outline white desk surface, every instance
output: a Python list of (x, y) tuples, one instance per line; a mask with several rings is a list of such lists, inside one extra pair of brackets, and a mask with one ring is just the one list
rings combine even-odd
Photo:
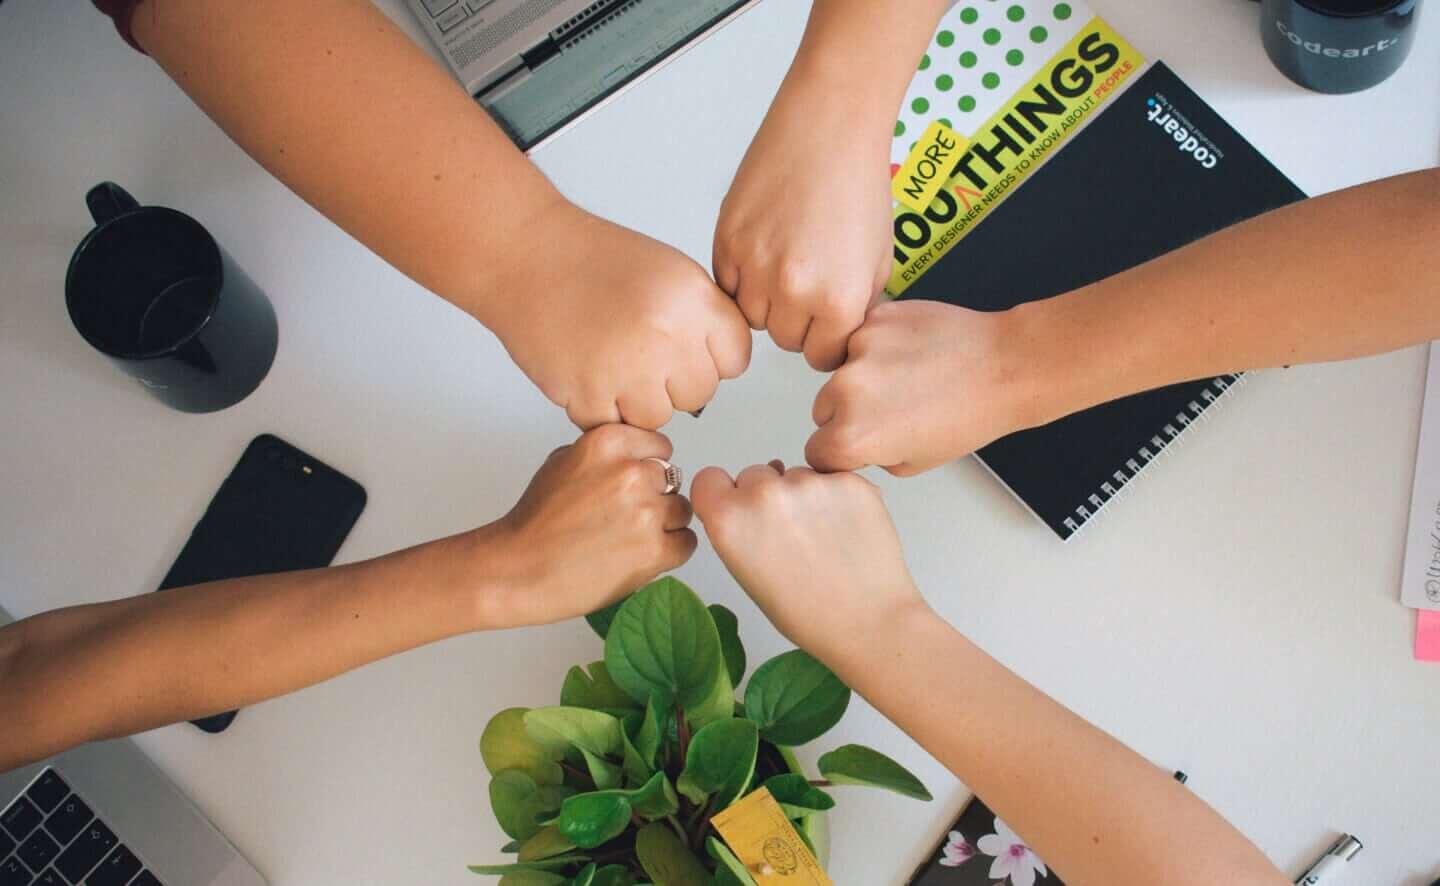
[[(219, 482), (254, 434), (274, 431), (361, 480), (371, 498), (340, 558), (353, 561), (488, 521), (509, 508), (544, 455), (574, 432), (525, 380), (490, 334), (388, 267), (297, 199), (241, 152), (146, 59), (128, 49), (87, 3), (11, 0), (0, 7), (0, 544), (0, 599), (16, 615), (154, 589)], [(1342, 882), (1423, 886), (1440, 874), (1439, 667), (1411, 660), (1413, 616), (1396, 602), (1425, 358), (1413, 349), (1356, 363), (1261, 373), (1097, 524), (1064, 547), (971, 460), (907, 482), (881, 478), (919, 583), (936, 607), (1012, 668), (1160, 765), (1189, 771), (1192, 786), (1289, 871), (1298, 871), (1341, 829), (1361, 835), (1367, 846)], [(180, 725), (141, 736), (139, 742), (274, 884), (476, 883), (463, 864), (497, 859), (504, 840), (489, 811), (477, 740), (486, 719), (501, 707), (553, 703), (566, 668), (599, 657), (599, 641), (579, 622), (438, 643), (247, 711), (219, 738)], [(89, 225), (82, 195), (99, 179), (116, 179), (143, 201), (174, 205), (200, 218), (275, 301), (283, 335), (270, 378), (244, 404), (210, 417), (172, 413), (106, 365), (71, 329), (61, 295), (68, 254)], [(799, 38), (808, 3), (770, 0), (541, 152), (536, 160), (579, 204), (670, 242), (707, 265), (717, 206)], [(1272, 69), (1257, 42), (1255, 5), (1240, 0), (1092, 0), (1148, 57), (1164, 59), (1311, 194), (1440, 161), (1440, 8), (1426, 11), (1413, 57), (1392, 81), (1356, 97), (1324, 97), (1296, 88)], [(807, 756), (844, 741), (871, 742), (912, 766), (936, 793), (931, 805), (851, 788), (833, 815), (837, 883), (899, 884), (946, 828), (968, 791), (858, 698), (840, 727)], [(680, 417), (667, 429), (685, 468), (801, 458), (811, 398), (823, 379), (764, 340), (746, 377), (725, 385), (701, 421)], [(753, 662), (787, 647), (704, 547), (679, 574), (709, 599), (735, 608)], [(400, 0), (385, 0), (388, 13), (421, 40)]]

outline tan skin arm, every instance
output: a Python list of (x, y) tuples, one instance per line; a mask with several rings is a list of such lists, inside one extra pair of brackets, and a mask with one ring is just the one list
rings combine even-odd
[(918, 473), (968, 453), (1008, 433), (1048, 422), (1097, 403), (1177, 382), (1245, 370), (1360, 357), (1440, 338), (1440, 168), (1388, 178), (1284, 207), (1074, 292), (990, 314), (933, 302), (905, 301), (875, 306), (850, 343), (850, 360), (818, 394), (813, 411), (818, 430), (807, 445), (807, 459), (819, 470), (846, 470), (873, 463), (902, 476)]
[[(711, 542), (730, 572), (785, 636), (814, 655), (973, 789), (1065, 882), (1077, 886), (1213, 886), (1218, 883), (1277, 886), (1288, 882), (1255, 846), (1198, 797), (1106, 733), (1078, 717), (984, 653), (930, 609), (912, 582), (895, 529), (877, 488), (854, 473), (819, 474), (774, 463), (747, 468), (734, 479), (718, 468), (704, 469), (691, 485), (695, 508)], [(946, 592), (984, 592), (960, 584)], [(984, 834), (965, 834), (973, 842)]]
[(87, 741), (118, 736), (241, 707), (302, 688), (382, 658), (457, 634), (555, 622), (599, 609), (689, 558), (696, 545), (687, 498), (663, 494), (663, 471), (646, 457), (669, 457), (672, 445), (660, 434), (611, 424), (551, 453), (511, 513), (478, 529), (354, 565), (217, 582), (43, 613), (0, 629), (0, 757), (0, 772)]
[(586, 213), (563, 198), (452, 78), (366, 0), (142, 0), (131, 21), (137, 42), (243, 149), (306, 201), (399, 270), (468, 313), (496, 334), (525, 374), (582, 429), (618, 421), (653, 430), (667, 423), (675, 410), (694, 412), (709, 403), (722, 379), (737, 377), (748, 365), (751, 337), (740, 312), (697, 263), (664, 244)]

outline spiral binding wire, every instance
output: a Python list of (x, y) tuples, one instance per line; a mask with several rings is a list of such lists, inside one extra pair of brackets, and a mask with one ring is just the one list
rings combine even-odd
[(1075, 516), (1065, 518), (1062, 523), (1070, 532), (1067, 541), (1101, 514), (1106, 506), (1126, 495), (1142, 471), (1175, 446), (1189, 426), (1210, 419), (1211, 411), (1227, 394), (1246, 383), (1247, 379), (1243, 372), (1215, 377), (1201, 393), (1199, 400), (1191, 400), (1172, 422), (1167, 422), (1159, 432), (1118, 470), (1114, 471), (1111, 480), (1103, 483), (1098, 491), (1089, 495), (1086, 502), (1076, 507)]

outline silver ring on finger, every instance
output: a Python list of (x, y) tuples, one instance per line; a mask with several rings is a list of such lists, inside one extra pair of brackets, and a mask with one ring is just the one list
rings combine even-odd
[(658, 464), (664, 471), (665, 487), (662, 491), (661, 495), (670, 495), (677, 494), (682, 487), (683, 479), (683, 472), (678, 466), (660, 457), (650, 457), (643, 460)]

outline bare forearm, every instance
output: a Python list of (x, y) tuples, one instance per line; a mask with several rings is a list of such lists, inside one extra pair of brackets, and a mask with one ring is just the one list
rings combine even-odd
[(484, 625), (483, 594), (465, 586), (444, 546), (477, 543), (463, 535), (351, 566), (224, 581), (49, 612), (0, 629), (0, 720), (20, 727), (0, 732), (0, 771), (86, 741), (126, 734), (241, 707), (308, 686), (380, 658)]
[(809, 104), (825, 96), (841, 100), (852, 121), (842, 136), (848, 139), (872, 134), (888, 147), (893, 117), (938, 21), (949, 4), (946, 0), (921, 0), (903, 3), (868, 0), (815, 0), (802, 42), (775, 106), (790, 112), (785, 106), (792, 97), (795, 105)]
[(132, 19), (136, 39), (194, 101), (248, 153), (314, 207), (408, 276), (492, 326), (491, 312), (502, 309), (514, 242), (527, 219), (560, 203), (558, 193), (458, 85), (369, 2), (361, 0), (254, 0), (241, 4), (217, 0), (145, 0)]
[(1429, 170), (1377, 181), (1296, 204), (1232, 227), (1183, 249), (1084, 289), (1024, 308), (1029, 345), (1048, 354), (1050, 388), (1061, 396), (1050, 418), (1130, 393), (1176, 382), (1235, 371), (1360, 357), (1440, 338), (1440, 170)]
[(1198, 798), (1123, 745), (1065, 709), (1000, 665), (926, 609), (919, 607), (895, 616), (862, 658), (837, 657), (839, 675), (954, 772), (1070, 884), (1106, 884), (1279, 884), (1287, 881), (1248, 840)]
[(824, 65), (829, 76), (841, 78), (848, 96), (859, 98), (863, 102), (886, 99), (886, 114), (894, 112), (910, 81), (940, 17), (950, 5), (948, 0), (910, 0), (906, 2), (875, 2), (871, 0), (815, 0), (796, 62), (808, 65)]

